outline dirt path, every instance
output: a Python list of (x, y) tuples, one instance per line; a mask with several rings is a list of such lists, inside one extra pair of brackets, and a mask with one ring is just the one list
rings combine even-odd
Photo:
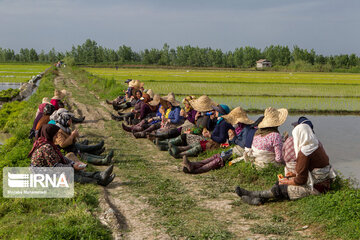
[[(227, 226), (228, 230), (233, 234), (235, 239), (275, 239), (281, 236), (265, 233), (257, 233), (255, 229), (269, 224), (272, 213), (266, 206), (252, 208), (240, 203), (236, 204), (239, 200), (235, 194), (228, 191), (218, 192), (212, 195), (207, 189), (211, 183), (204, 182), (204, 178), (184, 174), (181, 170), (181, 162), (170, 157), (168, 153), (158, 151), (155, 145), (145, 139), (133, 140), (130, 134), (126, 135), (121, 128), (120, 123), (113, 123), (109, 113), (113, 109), (103, 101), (93, 92), (89, 92), (74, 80), (60, 73), (55, 82), (56, 87), (60, 89), (65, 88), (70, 93), (67, 99), (70, 108), (79, 116), (86, 116), (84, 123), (75, 126), (80, 129), (81, 134), (84, 133), (89, 140), (105, 139), (107, 149), (115, 149), (119, 153), (118, 160), (123, 161), (127, 160), (127, 154), (135, 154), (157, 167), (162, 176), (180, 182), (185, 189), (187, 194), (197, 202), (198, 206), (210, 213), (216, 220)], [(119, 168), (115, 167), (116, 179), (107, 188), (103, 188), (103, 193), (100, 201), (101, 211), (98, 216), (102, 223), (110, 227), (113, 232), (114, 239), (171, 239), (164, 228), (156, 224), (153, 206), (147, 204), (148, 199), (133, 191), (131, 187), (132, 182), (122, 176)], [(292, 233), (287, 235), (286, 239), (309, 238), (309, 230), (299, 231), (288, 229)], [(115, 135), (113, 131), (121, 132), (123, 137)], [(110, 120), (116, 128), (112, 129), (109, 125)], [(224, 187), (219, 184), (218, 188)]]

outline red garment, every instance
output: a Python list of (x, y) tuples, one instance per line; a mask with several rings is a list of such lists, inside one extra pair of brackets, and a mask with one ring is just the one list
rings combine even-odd
[(291, 135), (290, 138), (289, 136), (285, 142), (284, 142), (282, 150), (283, 158), (284, 162), (287, 163), (292, 162), (296, 162), (296, 154), (295, 154), (293, 138)]
[(32, 150), (29, 152), (28, 157), (30, 158), (35, 150), (46, 144), (50, 144), (58, 155), (59, 155), (60, 158), (62, 163), (66, 164), (67, 162), (60, 151), (59, 150), (52, 141), (47, 140), (45, 137), (40, 137), (34, 142)]
[(55, 107), (55, 110), (58, 110), (59, 108), (59, 101), (61, 100), (55, 99), (51, 99), (50, 103)]
[(206, 145), (208, 141), (209, 140), (200, 140), (200, 144), (202, 149), (202, 151), (206, 151)]
[(40, 113), (43, 113), (44, 107), (49, 103), (43, 103), (41, 104), (40, 104), (38, 108)]

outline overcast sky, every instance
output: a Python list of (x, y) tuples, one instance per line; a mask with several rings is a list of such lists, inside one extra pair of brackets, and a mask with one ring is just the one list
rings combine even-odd
[(100, 45), (114, 49), (124, 44), (138, 51), (147, 48), (161, 48), (165, 42), (172, 47), (189, 44), (193, 46), (217, 48), (227, 51), (243, 46), (253, 46), (262, 49), (267, 46), (273, 44), (287, 45), (291, 47), (295, 45), (309, 49), (314, 48), (316, 52), (324, 55), (347, 53), (355, 53), (360, 57), (360, 22), (359, 18), (360, 6), (360, 0), (226, 0), (111, 0), (0, 0), (0, 48), (11, 48), (17, 51), (21, 48), (33, 48), (47, 51), (53, 47), (57, 50), (70, 50), (73, 45), (81, 44), (88, 38), (94, 40)]

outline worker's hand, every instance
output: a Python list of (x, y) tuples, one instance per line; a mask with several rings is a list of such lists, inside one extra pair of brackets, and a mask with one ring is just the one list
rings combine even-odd
[(74, 138), (79, 137), (79, 134), (77, 130), (74, 130), (71, 134), (72, 137)]
[(74, 162), (73, 168), (76, 170), (81, 170), (85, 169), (85, 168), (87, 164), (86, 164), (82, 162), (76, 162), (75, 164)]
[(296, 174), (292, 172), (288, 172), (286, 175), (286, 177), (290, 178), (291, 177), (296, 177)]

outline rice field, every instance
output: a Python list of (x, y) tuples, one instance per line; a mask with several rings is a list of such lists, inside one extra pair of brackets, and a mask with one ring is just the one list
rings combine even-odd
[(239, 106), (247, 109), (262, 110), (270, 106), (278, 108), (282, 107), (294, 110), (305, 111), (350, 111), (358, 114), (360, 111), (360, 74), (328, 73), (290, 73), (268, 72), (250, 72), (215, 70), (194, 70), (138, 69), (90, 68), (83, 68), (88, 72), (106, 79), (114, 79), (119, 81), (123, 81), (129, 78), (138, 79), (146, 83), (145, 88), (151, 88), (156, 93), (163, 95), (169, 92), (174, 92), (180, 101), (186, 95), (198, 95), (208, 94), (215, 102), (226, 104), (233, 108)]
[(29, 81), (32, 77), (42, 72), (50, 66), (49, 64), (22, 64), (24, 65), (18, 64), (0, 64), (0, 82), (15, 82), (20, 83)]

